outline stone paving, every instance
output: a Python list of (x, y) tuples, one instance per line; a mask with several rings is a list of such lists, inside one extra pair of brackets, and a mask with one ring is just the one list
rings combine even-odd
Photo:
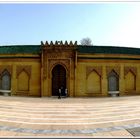
[(81, 138), (109, 137), (113, 137), (118, 138), (122, 137), (131, 138), (140, 136), (140, 119), (140, 96), (113, 97), (99, 98), (64, 98), (60, 99), (52, 97), (48, 98), (44, 97), (45, 98), (20, 97), (8, 97), (0, 96), (0, 137), (37, 137), (60, 138), (62, 137), (67, 138), (72, 137), (76, 138), (83, 137)]
[(135, 127), (133, 128), (128, 128), (127, 131), (129, 132), (134, 136), (140, 137), (140, 127)]

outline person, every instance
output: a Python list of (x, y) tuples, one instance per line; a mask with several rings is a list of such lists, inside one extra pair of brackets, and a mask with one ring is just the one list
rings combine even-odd
[(68, 97), (68, 89), (66, 87), (65, 92), (65, 97)]
[(59, 89), (58, 95), (58, 99), (61, 99), (61, 89)]
[(64, 96), (65, 92), (64, 94), (64, 89), (62, 85), (61, 90), (61, 96)]

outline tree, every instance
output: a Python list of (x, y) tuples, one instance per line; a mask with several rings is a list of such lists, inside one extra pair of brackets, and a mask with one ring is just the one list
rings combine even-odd
[(89, 37), (85, 37), (87, 38), (84, 38), (80, 41), (81, 45), (85, 45), (89, 46), (93, 45), (92, 42), (92, 41)]

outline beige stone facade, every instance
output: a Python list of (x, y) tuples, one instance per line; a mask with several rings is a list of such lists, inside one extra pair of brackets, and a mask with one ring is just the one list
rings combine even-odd
[[(104, 47), (103, 49), (97, 46), (83, 46), (77, 45), (77, 42), (70, 42), (70, 43), (59, 41), (61, 42), (41, 43), (40, 48), (41, 48), (39, 52), (33, 54), (32, 51), (26, 53), (21, 51), (16, 52), (6, 53), (5, 52), (0, 54), (0, 91), (6, 90), (10, 91), (10, 95), (33, 96), (43, 97), (58, 96), (59, 89), (63, 87), (63, 92), (62, 94), (63, 96), (66, 88), (68, 92), (68, 96), (73, 97), (95, 97), (110, 96), (110, 92), (117, 92), (117, 95), (121, 96), (126, 95), (140, 95), (140, 49), (133, 48), (132, 47), (130, 51), (129, 48)], [(10, 49), (16, 49), (12, 46), (9, 46)], [(2, 47), (6, 49), (6, 46)], [(102, 50), (107, 50), (105, 52)], [(7, 85), (7, 87), (4, 86)]]

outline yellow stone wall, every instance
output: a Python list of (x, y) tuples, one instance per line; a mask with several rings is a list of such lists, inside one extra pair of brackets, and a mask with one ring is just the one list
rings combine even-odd
[(125, 77), (125, 91), (134, 91), (135, 89), (135, 83), (136, 83), (135, 79), (135, 75), (131, 72), (129, 71)]
[[(136, 94), (140, 95), (140, 60), (128, 60), (131, 59), (136, 58), (140, 58), (139, 56), (129, 55), (98, 55), (96, 54), (92, 55), (84, 54), (80, 54), (78, 60), (77, 64), (76, 83), (76, 96), (109, 96), (108, 91), (108, 75), (109, 71), (114, 70), (118, 73), (119, 77), (119, 86), (120, 96), (125, 95), (136, 95)], [(101, 79), (100, 76), (96, 73), (96, 69), (98, 72), (98, 67), (101, 67)], [(89, 72), (87, 71), (87, 68), (89, 68), (93, 71)], [(99, 90), (99, 86), (102, 86), (100, 92), (98, 92)], [(114, 57), (121, 58), (121, 59), (113, 59), (113, 57)], [(104, 59), (98, 59), (99, 57)], [(110, 56), (110, 60), (105, 58), (109, 58)], [(133, 73), (134, 69), (135, 71), (135, 73)], [(123, 61), (122, 57), (123, 58), (125, 59)], [(100, 85), (99, 85), (99, 81), (100, 81)], [(128, 70), (125, 69), (127, 68)]]
[(101, 91), (101, 85), (100, 80), (101, 82), (101, 77), (93, 70), (88, 76), (86, 79), (86, 89), (87, 93), (91, 94), (90, 93), (92, 94), (93, 93), (100, 93)]
[(40, 59), (38, 55), (30, 55), (34, 58), (27, 58), (31, 56), (25, 55), (21, 55), (19, 54), (20, 57), (16, 58), (14, 58), (11, 54), (10, 58), (0, 58), (0, 69), (2, 69), (1, 72), (5, 69), (8, 69), (9, 72), (9, 66), (11, 70), (11, 95), (31, 96), (40, 96), (41, 92), (40, 72)]
[[(119, 75), (119, 86), (120, 96), (127, 95), (140, 95), (140, 56), (136, 55), (120, 55), (90, 54), (78, 54), (76, 58), (72, 58), (72, 56), (75, 57), (76, 55), (73, 55), (73, 52), (63, 52), (63, 55), (55, 56), (54, 52), (52, 55), (47, 54), (48, 56), (44, 59), (45, 63), (41, 63), (41, 57), (38, 55), (27, 55), (23, 54), (9, 55), (0, 55), (0, 75), (6, 68), (11, 74), (11, 95), (32, 96), (51, 96), (51, 71), (56, 64), (62, 64), (67, 70), (67, 84), (69, 95), (72, 97), (94, 97), (109, 96), (108, 91), (108, 77), (109, 73), (113, 70)], [(54, 58), (50, 57), (54, 54)], [(45, 75), (43, 75), (46, 74), (46, 78)]]

